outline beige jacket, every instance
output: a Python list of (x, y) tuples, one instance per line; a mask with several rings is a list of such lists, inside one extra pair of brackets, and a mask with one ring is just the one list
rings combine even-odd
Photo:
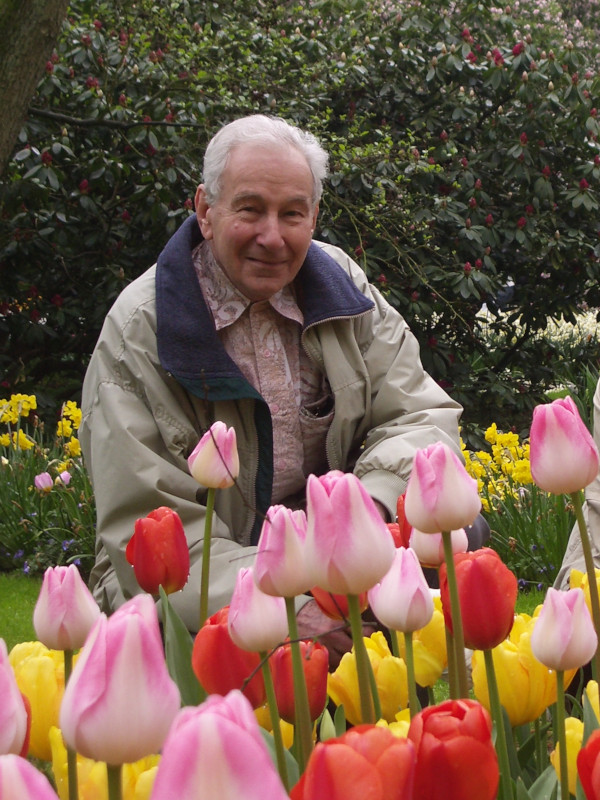
[[(196, 630), (206, 493), (188, 473), (187, 458), (206, 429), (217, 419), (236, 429), (241, 468), (237, 487), (217, 492), (212, 530), (209, 609), (211, 614), (229, 602), (239, 567), (251, 564), (263, 514), (269, 506), (272, 469), (271, 424), (267, 405), (245, 380), (218, 342), (192, 265), (191, 251), (202, 240), (194, 217), (189, 219), (171, 239), (156, 264), (123, 291), (107, 316), (84, 381), (80, 440), (97, 502), (97, 556), (90, 585), (103, 610), (110, 612), (140, 590), (124, 552), (136, 519), (163, 505), (176, 510), (182, 519), (190, 547), (191, 573), (186, 589), (170, 598), (191, 631)], [(296, 280), (297, 297), (305, 316), (302, 344), (327, 376), (334, 396), (334, 414), (326, 444), (329, 469), (353, 470), (373, 497), (385, 505), (394, 519), (397, 497), (404, 491), (415, 451), (441, 439), (459, 453), (458, 421), (462, 410), (421, 367), (418, 344), (402, 318), (367, 280), (363, 270), (336, 247), (314, 242)]]

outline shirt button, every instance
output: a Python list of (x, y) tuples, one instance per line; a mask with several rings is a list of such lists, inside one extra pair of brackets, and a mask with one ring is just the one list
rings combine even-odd
[(279, 405), (275, 403), (271, 405), (271, 409), (270, 409), (273, 414), (277, 414), (279, 410)]
[(270, 358), (272, 354), (270, 350), (268, 348), (264, 348), (266, 349), (263, 349), (263, 353), (264, 357), (269, 358)]

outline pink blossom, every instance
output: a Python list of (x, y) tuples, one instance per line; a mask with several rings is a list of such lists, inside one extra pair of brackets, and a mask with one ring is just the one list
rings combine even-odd
[(586, 605), (583, 590), (579, 588), (562, 591), (549, 587), (541, 610), (531, 635), (531, 647), (533, 654), (539, 661), (550, 669), (561, 670), (577, 669), (587, 663), (594, 656), (597, 646), (597, 635), (588, 609)]
[(192, 475), (198, 483), (209, 488), (221, 489), (232, 486), (239, 473), (239, 460), (235, 429), (229, 428), (222, 421), (216, 421), (202, 437), (188, 459), (188, 466)]
[(241, 568), (238, 573), (229, 609), (228, 628), (231, 639), (239, 647), (250, 652), (267, 652), (286, 639), (288, 632), (286, 607), (284, 598), (263, 593), (256, 585), (252, 568)]
[(261, 590), (267, 594), (285, 597), (292, 597), (306, 592), (314, 585), (315, 581), (307, 566), (304, 551), (307, 520), (303, 510), (294, 511), (282, 505), (275, 505), (268, 510), (260, 536), (254, 566), (254, 579)]
[(371, 588), (368, 593), (369, 604), (377, 619), (388, 628), (405, 633), (416, 631), (426, 626), (433, 616), (434, 608), (432, 597), (417, 556), (413, 549), (401, 548), (396, 549), (393, 563), (390, 569), (377, 585)]
[(33, 622), (37, 637), (48, 649), (59, 650), (74, 650), (82, 647), (88, 634), (100, 615), (100, 610), (75, 565), (50, 567), (45, 572), (39, 596), (33, 614)]

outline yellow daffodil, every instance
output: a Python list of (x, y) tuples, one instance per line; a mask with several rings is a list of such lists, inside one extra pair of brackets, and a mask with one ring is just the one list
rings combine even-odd
[(74, 401), (67, 401), (63, 406), (61, 415), (63, 419), (69, 419), (74, 429), (77, 430), (80, 426), (82, 416), (82, 412), (81, 410)]
[[(394, 721), (399, 710), (407, 706), (408, 692), (406, 664), (403, 660), (392, 655), (383, 633), (377, 631), (370, 637), (364, 639), (375, 678), (381, 705), (382, 718), (389, 722)], [(328, 693), (335, 704), (344, 706), (346, 718), (352, 725), (362, 723), (355, 656), (353, 651), (343, 656), (336, 671), (328, 676)]]
[(19, 429), (18, 431), (13, 432), (12, 437), (12, 444), (14, 449), (20, 450), (24, 451), (29, 450), (35, 447), (35, 443), (30, 437), (25, 434), (23, 430)]
[[(577, 756), (582, 746), (584, 727), (584, 723), (580, 720), (574, 717), (567, 717), (565, 721), (565, 729), (567, 756), (568, 784), (570, 795), (576, 795), (577, 773)], [(557, 743), (556, 749), (550, 755), (550, 761), (556, 772), (559, 783), (561, 776), (560, 769), (560, 747)]]
[(67, 419), (60, 419), (57, 424), (57, 429), (56, 436), (64, 438), (70, 437), (73, 431), (73, 427), (71, 421)]
[(59, 711), (64, 689), (64, 655), (62, 651), (49, 650), (40, 641), (16, 644), (9, 655), (9, 660), (14, 672), (19, 689), (28, 699), (31, 706), (31, 730), (29, 748), (29, 755), (47, 761), (51, 760), (51, 748), (49, 738), (50, 728), (58, 725)]
[[(424, 687), (433, 686), (440, 678), (447, 662), (445, 624), (441, 604), (440, 597), (434, 597), (434, 612), (431, 620), (426, 626), (413, 634), (413, 651), (415, 666), (415, 678), (417, 683)], [(399, 656), (405, 660), (405, 643), (403, 634), (398, 634)]]
[[(554, 671), (548, 669), (535, 658), (531, 650), (530, 639), (536, 617), (523, 614), (515, 617), (515, 622), (508, 638), (491, 651), (497, 678), (501, 704), (505, 708), (512, 727), (518, 726), (535, 720), (552, 704), (556, 701), (556, 677)], [(489, 711), (490, 707), (487, 680), (483, 652), (475, 651), (472, 657), (472, 673), (475, 696)], [(565, 685), (570, 684), (576, 670), (565, 671)]]
[[(123, 800), (149, 800), (159, 762), (159, 755), (152, 755), (131, 764), (124, 764), (122, 771), (122, 792)], [(77, 771), (79, 800), (108, 800), (106, 764), (77, 755)], [(56, 727), (52, 727), (49, 732), (52, 755), (52, 768), (57, 790), (60, 800), (68, 800), (68, 778), (67, 755), (60, 730)]]
[(81, 448), (79, 440), (75, 437), (71, 437), (69, 441), (64, 444), (64, 449), (67, 455), (73, 458), (77, 457), (81, 455)]

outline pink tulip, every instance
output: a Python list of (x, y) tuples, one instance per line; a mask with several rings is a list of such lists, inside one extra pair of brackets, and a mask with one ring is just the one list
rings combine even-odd
[[(410, 537), (410, 546), (415, 552), (421, 564), (428, 567), (439, 567), (445, 560), (443, 540), (441, 533), (425, 533), (413, 528)], [(468, 546), (468, 537), (463, 527), (459, 529), (451, 531), (451, 541), (452, 551), (454, 554), (467, 552)]]
[(425, 533), (436, 533), (442, 531), (450, 531), (466, 527), (474, 521), (481, 509), (481, 503), (478, 493), (476, 480), (470, 477), (458, 456), (445, 444), (438, 442), (416, 452), (412, 470), (407, 486), (405, 498), (405, 510), (406, 518), (413, 527)]
[(413, 632), (426, 626), (433, 616), (434, 608), (432, 596), (416, 554), (412, 549), (398, 548), (395, 552), (394, 560), (390, 569), (378, 584), (368, 591), (369, 604), (377, 619), (388, 628), (405, 633)]
[(65, 743), (83, 756), (115, 765), (132, 762), (159, 751), (180, 705), (179, 691), (167, 672), (154, 601), (150, 595), (140, 594), (125, 603), (108, 619), (102, 614), (87, 638), (66, 688), (60, 711), (60, 725)]
[(184, 707), (175, 719), (164, 746), (150, 800), (203, 800), (211, 797), (226, 800), (289, 800), (264, 742), (250, 704), (239, 691), (234, 690), (224, 697), (213, 695), (198, 707)]
[(598, 474), (599, 464), (598, 450), (590, 433), (580, 417), (576, 405), (569, 396), (544, 405), (539, 405), (534, 409), (530, 435), (530, 466), (533, 480), (542, 490), (556, 494), (577, 492), (592, 482)]
[(372, 499), (354, 474), (331, 471), (319, 477), (309, 476), (307, 484), (307, 512), (306, 559), (317, 586), (335, 594), (359, 594), (374, 586), (385, 574), (392, 564), (395, 549), (392, 535), (378, 512)]
[(238, 573), (229, 609), (228, 628), (231, 639), (239, 647), (250, 652), (267, 652), (286, 639), (288, 632), (286, 605), (283, 597), (268, 595), (261, 591), (256, 584), (252, 568), (241, 568)]
[(66, 469), (59, 474), (60, 481), (66, 486), (70, 483), (71, 479), (71, 475)]
[(597, 646), (597, 635), (584, 596), (583, 590), (578, 588), (562, 592), (549, 587), (547, 594), (531, 635), (530, 644), (534, 657), (549, 669), (562, 670), (577, 669), (587, 663), (594, 656)]
[(0, 755), (0, 799), (5, 800), (58, 800), (58, 796), (52, 788), (47, 778), (40, 772), (26, 759), (14, 754)]
[(294, 511), (282, 505), (274, 505), (268, 511), (261, 532), (254, 564), (254, 578), (260, 589), (267, 594), (285, 597), (292, 597), (307, 592), (314, 584), (314, 580), (305, 561), (306, 514), (301, 510)]
[(239, 460), (235, 429), (229, 428), (222, 421), (216, 421), (202, 437), (196, 447), (188, 458), (188, 466), (191, 474), (197, 482), (208, 488), (220, 489), (232, 486), (239, 473)]
[(74, 650), (82, 647), (89, 632), (100, 615), (100, 610), (83, 580), (76, 565), (52, 567), (46, 570), (38, 599), (33, 613), (33, 622), (37, 637), (48, 649), (59, 650)]
[(34, 478), (34, 484), (35, 488), (39, 491), (47, 493), (51, 491), (53, 487), (53, 481), (51, 475), (47, 472), (43, 472), (38, 474)]
[[(29, 723), (27, 709), (22, 695), (19, 689), (11, 666), (8, 659), (7, 649), (4, 640), (0, 638), (0, 755), (6, 754), (25, 755), (27, 751)], [(0, 797), (3, 797), (1, 790)]]

